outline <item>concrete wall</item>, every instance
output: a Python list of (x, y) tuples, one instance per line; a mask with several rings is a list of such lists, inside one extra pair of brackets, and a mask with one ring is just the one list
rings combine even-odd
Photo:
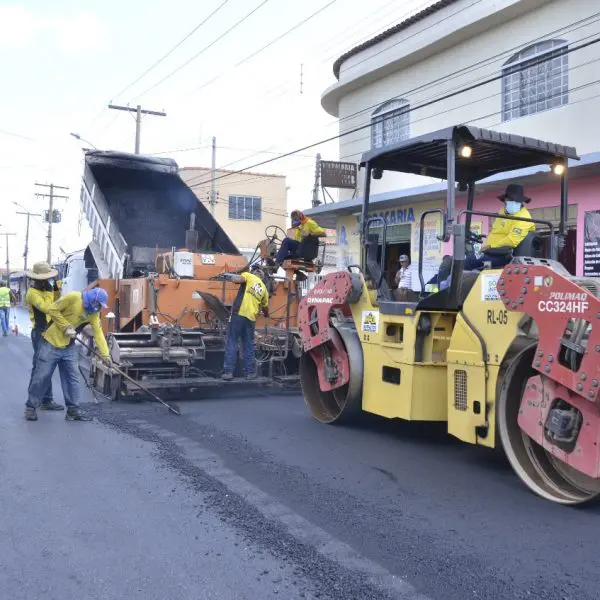
[[(228, 175), (216, 181), (217, 201), (215, 208), (215, 217), (221, 226), (239, 248), (254, 248), (259, 241), (264, 238), (264, 230), (269, 225), (276, 225), (286, 230), (287, 196), (286, 180), (284, 175), (272, 175), (249, 173), (230, 174), (226, 171), (217, 171), (217, 176)], [(210, 169), (202, 168), (183, 168), (179, 170), (181, 177), (206, 207), (210, 208), (209, 200), (211, 186), (210, 182), (211, 176)], [(255, 196), (261, 198), (262, 213), (260, 220), (241, 220), (229, 218), (229, 196)]]
[[(600, 21), (597, 16), (590, 22), (582, 22), (597, 11), (597, 4), (591, 0), (480, 0), (463, 0), (433, 15), (409, 29), (345, 61), (341, 69), (339, 82), (323, 95), (323, 105), (340, 117), (340, 133), (369, 123), (373, 111), (391, 97), (401, 97), (414, 107), (500, 74), (502, 66), (517, 50), (537, 40), (561, 38), (574, 47), (600, 34)], [(502, 118), (502, 81), (498, 79), (481, 87), (410, 112), (410, 138), (459, 123), (471, 123), (479, 126), (538, 138), (573, 146), (582, 154), (598, 150), (600, 135), (600, 83), (599, 45), (593, 45), (569, 54), (569, 103), (558, 108), (504, 122)], [(366, 129), (340, 138), (340, 159), (358, 161), (362, 153), (371, 148), (371, 129)], [(388, 174), (383, 180), (373, 182), (373, 193), (420, 185), (432, 181), (418, 176)], [(342, 192), (339, 199), (350, 197)]]

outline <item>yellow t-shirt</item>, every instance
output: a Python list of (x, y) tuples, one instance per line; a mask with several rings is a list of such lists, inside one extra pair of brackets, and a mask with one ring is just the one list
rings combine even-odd
[(301, 225), (297, 227), (294, 233), (294, 239), (300, 242), (307, 235), (323, 235), (325, 232), (324, 228), (320, 227), (313, 219), (307, 218)]
[[(535, 231), (535, 223), (501, 218), (506, 214), (504, 209), (502, 209), (492, 225), (492, 229), (487, 238), (486, 245), (492, 248), (501, 248), (505, 247), (516, 248), (525, 238), (529, 233)], [(511, 216), (531, 219), (531, 213), (523, 206), (518, 212)]]
[(241, 275), (246, 281), (243, 297), (237, 314), (250, 320), (255, 322), (260, 309), (268, 307), (268, 293), (266, 287), (260, 278), (250, 273), (242, 273)]
[(81, 292), (72, 292), (63, 296), (48, 307), (47, 314), (53, 322), (43, 335), (44, 339), (57, 348), (66, 348), (72, 341), (64, 332), (68, 327), (77, 328), (88, 324), (92, 327), (94, 340), (99, 353), (103, 356), (109, 356), (109, 350), (100, 324), (100, 313), (85, 313)]
[[(50, 320), (47, 314), (48, 307), (54, 303), (60, 296), (60, 291), (48, 290), (50, 291), (35, 289), (37, 288), (30, 287), (27, 292), (26, 297), (26, 302), (29, 309), (29, 315), (33, 327), (43, 328)], [(43, 322), (41, 317), (39, 317), (40, 322), (36, 323), (35, 309), (46, 316)]]

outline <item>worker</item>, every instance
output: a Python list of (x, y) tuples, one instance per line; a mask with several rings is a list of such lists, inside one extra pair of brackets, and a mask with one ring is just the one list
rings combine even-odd
[[(60, 297), (60, 283), (55, 279), (59, 272), (51, 267), (47, 262), (37, 262), (25, 275), (30, 279), (31, 283), (26, 295), (26, 300), (32, 325), (31, 338), (33, 349), (33, 356), (31, 378), (35, 369), (41, 337), (49, 325), (50, 319), (47, 313), (48, 308)], [(40, 404), (40, 410), (63, 411), (64, 407), (54, 401), (51, 380)]]
[(401, 301), (408, 301), (409, 297), (412, 296), (412, 272), (408, 255), (402, 254), (399, 258), (400, 267), (395, 276), (394, 281), (396, 288), (394, 295), (395, 299)]
[(1, 280), (0, 283), (0, 324), (3, 337), (7, 337), (9, 329), (9, 315), (11, 303), (11, 292), (5, 281)]
[(529, 233), (535, 231), (535, 224), (530, 221), (523, 221), (511, 219), (502, 219), (506, 215), (527, 219), (533, 218), (525, 206), (531, 199), (524, 195), (524, 189), (522, 185), (516, 184), (509, 184), (504, 193), (498, 197), (504, 204), (504, 208), (499, 211), (499, 216), (495, 219), (490, 233), (487, 238), (486, 243), (481, 246), (482, 253), (479, 257), (473, 254), (467, 255), (465, 260), (464, 269), (468, 271), (482, 269), (487, 262), (492, 268), (499, 268), (505, 266), (512, 258), (512, 253), (505, 250), (513, 250), (522, 242)]
[(292, 225), (291, 232), (282, 242), (276, 257), (275, 261), (277, 265), (281, 265), (285, 259), (298, 257), (298, 251), (300, 244), (305, 238), (310, 237), (319, 238), (327, 236), (325, 230), (321, 227), (312, 219), (305, 216), (300, 210), (294, 210), (291, 214), (291, 219)]
[(110, 366), (111, 362), (107, 344), (101, 328), (100, 313), (101, 308), (106, 308), (108, 295), (101, 287), (81, 292), (71, 292), (61, 297), (47, 308), (47, 314), (52, 322), (43, 334), (39, 345), (37, 359), (29, 388), (28, 399), (25, 405), (25, 419), (32, 421), (37, 420), (37, 410), (50, 383), (54, 370), (58, 365), (64, 399), (67, 409), (65, 418), (69, 421), (88, 421), (92, 419), (79, 407), (79, 378), (77, 366), (78, 360), (75, 339), (80, 331), (89, 324), (92, 329), (96, 346), (103, 360)]
[(254, 352), (254, 339), (256, 318), (261, 310), (268, 318), (268, 295), (267, 288), (264, 282), (264, 273), (259, 269), (254, 269), (252, 273), (248, 272), (243, 272), (239, 274), (225, 273), (223, 278), (241, 286), (232, 307), (227, 333), (222, 379), (231, 381), (236, 365), (238, 340), (241, 340), (243, 358), (245, 369), (245, 374), (248, 379), (255, 379), (257, 375), (256, 362)]

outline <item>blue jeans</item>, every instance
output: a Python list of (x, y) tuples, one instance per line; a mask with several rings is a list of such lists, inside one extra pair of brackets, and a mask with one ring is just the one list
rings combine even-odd
[(9, 307), (0, 307), (0, 323), (2, 330), (3, 335), (8, 334), (9, 330)]
[(238, 340), (241, 340), (242, 349), (242, 353), (246, 374), (255, 372), (256, 368), (256, 364), (254, 352), (254, 343), (255, 323), (244, 317), (237, 314), (233, 314), (228, 325), (223, 372), (228, 373), (233, 373), (236, 367), (237, 357)]
[(279, 265), (287, 258), (296, 257), (300, 242), (287, 237), (282, 241), (279, 251), (276, 256), (276, 261)]
[(481, 269), (484, 267), (484, 262), (490, 262), (493, 269), (503, 267), (510, 262), (511, 258), (510, 256), (504, 256), (492, 255), (484, 253), (479, 259), (473, 254), (467, 255), (463, 267), (465, 271), (469, 271)]
[(55, 348), (42, 337), (39, 342), (37, 359), (29, 387), (28, 399), (26, 405), (37, 409), (48, 390), (55, 368), (58, 366), (66, 409), (78, 407), (79, 390), (78, 362), (76, 345), (72, 344), (66, 348)]
[[(36, 365), (38, 354), (39, 346), (42, 339), (42, 331), (37, 328), (33, 328), (31, 334), (31, 338), (33, 349), (33, 355), (32, 368), (30, 380), (30, 386), (34, 373), (36, 369)], [(52, 384), (50, 380), (48, 388), (42, 399), (42, 404), (49, 404), (53, 402), (53, 395)]]

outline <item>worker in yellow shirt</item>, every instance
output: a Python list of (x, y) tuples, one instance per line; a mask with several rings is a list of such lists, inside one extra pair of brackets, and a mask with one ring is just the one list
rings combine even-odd
[(222, 380), (232, 380), (236, 365), (238, 340), (241, 340), (242, 352), (245, 370), (245, 374), (248, 379), (253, 379), (257, 378), (257, 372), (254, 348), (255, 327), (257, 316), (261, 310), (268, 317), (268, 292), (264, 280), (264, 273), (259, 269), (253, 269), (252, 273), (246, 272), (239, 274), (227, 273), (223, 274), (223, 279), (241, 285), (240, 289), (234, 301), (228, 326)]
[(501, 218), (507, 215), (527, 219), (533, 218), (525, 206), (531, 199), (524, 195), (524, 189), (522, 185), (516, 184), (509, 184), (506, 188), (505, 193), (498, 198), (504, 202), (504, 208), (499, 211), (499, 216), (495, 219), (485, 244), (481, 246), (482, 254), (478, 257), (472, 254), (465, 258), (464, 270), (477, 270), (483, 268), (486, 262), (493, 268), (500, 268), (506, 265), (512, 258), (512, 252), (525, 238), (530, 233), (535, 231), (535, 223), (528, 221), (523, 221)]
[(72, 292), (65, 295), (48, 307), (47, 313), (52, 322), (43, 334), (39, 346), (37, 360), (29, 388), (28, 399), (25, 406), (25, 419), (33, 421), (37, 420), (37, 410), (48, 387), (55, 369), (58, 366), (65, 403), (67, 407), (65, 420), (76, 421), (88, 421), (92, 419), (79, 406), (79, 382), (77, 350), (74, 343), (77, 336), (88, 323), (93, 330), (94, 340), (100, 355), (110, 364), (110, 358), (107, 344), (101, 328), (100, 317), (100, 308), (106, 308), (108, 297), (107, 292), (99, 287), (82, 292)]
[[(33, 357), (31, 378), (35, 370), (40, 342), (42, 335), (49, 326), (50, 319), (47, 313), (48, 309), (60, 296), (60, 283), (55, 279), (59, 273), (46, 262), (37, 262), (26, 274), (30, 281), (30, 285), (26, 295), (26, 300), (32, 325), (31, 338), (33, 349)], [(54, 401), (51, 380), (39, 406), (40, 410), (61, 411), (65, 408)]]
[(275, 262), (280, 266), (285, 259), (297, 257), (300, 244), (305, 238), (310, 236), (315, 238), (326, 237), (325, 229), (319, 226), (314, 220), (307, 217), (299, 210), (294, 210), (291, 214), (292, 229), (293, 233), (282, 241), (280, 248), (276, 256)]
[(9, 330), (9, 315), (11, 304), (11, 291), (6, 282), (0, 280), (0, 323), (3, 337), (7, 337)]

